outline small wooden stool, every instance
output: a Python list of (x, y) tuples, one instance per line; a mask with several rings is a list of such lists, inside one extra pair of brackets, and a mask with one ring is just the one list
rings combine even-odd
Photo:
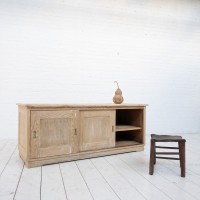
[[(180, 160), (181, 173), (181, 177), (185, 177), (185, 142), (187, 141), (180, 136), (165, 135), (161, 135), (151, 134), (151, 142), (150, 153), (149, 172), (150, 175), (153, 175), (154, 169), (154, 164), (156, 164), (156, 158), (161, 159), (165, 159)], [(156, 142), (176, 142), (178, 143), (178, 147), (159, 146), (156, 146)], [(180, 151), (178, 152), (156, 152), (156, 148), (171, 149), (177, 149)], [(169, 157), (161, 157), (156, 155), (179, 155), (179, 158)]]

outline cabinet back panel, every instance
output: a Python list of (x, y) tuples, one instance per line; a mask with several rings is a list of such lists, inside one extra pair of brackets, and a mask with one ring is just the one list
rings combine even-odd
[(116, 125), (132, 125), (140, 127), (144, 126), (143, 125), (143, 109), (117, 109), (116, 112)]

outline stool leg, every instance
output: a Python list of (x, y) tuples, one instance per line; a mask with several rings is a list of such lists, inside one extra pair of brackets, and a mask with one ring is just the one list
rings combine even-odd
[(150, 155), (149, 170), (149, 174), (152, 175), (153, 175), (154, 170), (154, 166), (155, 160), (156, 159), (155, 156), (155, 141), (151, 139)]
[(156, 163), (156, 147), (155, 149), (156, 143), (154, 141), (154, 166)]
[(180, 160), (181, 170), (181, 177), (185, 177), (185, 141), (182, 141), (179, 143), (180, 147), (179, 152), (180, 156)]
[(181, 167), (182, 159), (182, 155), (181, 152), (182, 154), (181, 147), (181, 142), (178, 142), (179, 154), (180, 164), (180, 169)]
[(182, 164), (181, 158), (182, 160), (181, 151), (181, 144), (180, 143), (182, 142), (178, 142), (179, 153), (180, 165), (180, 169), (181, 167), (181, 162)]

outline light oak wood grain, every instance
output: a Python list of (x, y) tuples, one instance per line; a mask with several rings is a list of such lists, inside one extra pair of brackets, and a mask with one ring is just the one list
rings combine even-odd
[(80, 141), (79, 146), (80, 144), (80, 151), (96, 150), (97, 149), (107, 148), (114, 147), (115, 145), (115, 112), (113, 111), (81, 111), (80, 114), (81, 121), (80, 124)]
[(47, 164), (62, 162), (99, 156), (121, 153), (133, 151), (141, 151), (144, 149), (145, 137), (145, 109), (146, 105), (140, 104), (125, 104), (121, 105), (111, 104), (61, 104), (57, 105), (47, 104), (18, 104), (19, 110), (19, 133), (18, 146), (20, 157), (24, 160), (26, 167), (34, 167)]
[(76, 121), (76, 112), (74, 111), (31, 111), (31, 136), (32, 134), (31, 143), (31, 157), (34, 158), (52, 156), (66, 154), (68, 154), (76, 152), (75, 145), (73, 145), (74, 141), (73, 140), (73, 135), (76, 130), (77, 129), (75, 119)]

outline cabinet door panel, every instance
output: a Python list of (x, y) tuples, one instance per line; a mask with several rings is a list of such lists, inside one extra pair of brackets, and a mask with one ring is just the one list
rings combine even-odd
[(78, 139), (76, 134), (75, 134), (77, 127), (76, 117), (77, 113), (76, 111), (70, 111), (32, 111), (31, 114), (31, 157), (34, 158), (50, 156), (68, 154), (76, 152), (78, 148)]
[(82, 111), (81, 114), (81, 118), (80, 139), (80, 151), (84, 151), (91, 150), (106, 148), (113, 147), (115, 146), (115, 111)]

